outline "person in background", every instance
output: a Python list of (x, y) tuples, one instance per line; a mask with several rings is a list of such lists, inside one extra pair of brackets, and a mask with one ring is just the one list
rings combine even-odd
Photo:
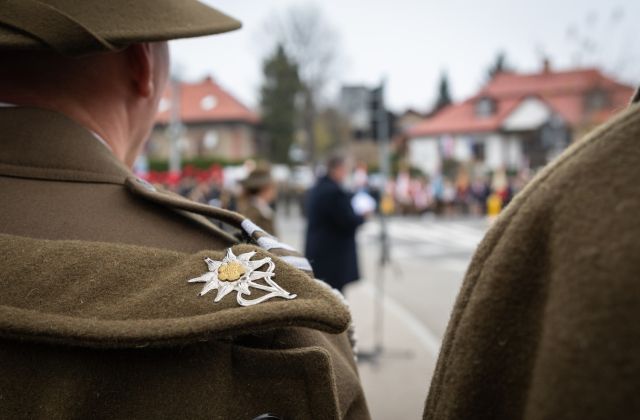
[(368, 192), (369, 188), (369, 184), (368, 169), (366, 162), (360, 161), (357, 165), (353, 173), (353, 189), (356, 191), (364, 191)]
[(277, 188), (275, 183), (268, 168), (256, 168), (241, 183), (243, 190), (243, 195), (240, 200), (239, 205), (239, 212), (243, 214), (266, 231), (276, 236), (274, 218), (274, 211), (272, 206), (277, 196)]
[(315, 185), (308, 193), (306, 206), (308, 218), (305, 253), (311, 264), (317, 278), (323, 280), (336, 289), (342, 291), (346, 285), (359, 279), (359, 273), (355, 235), (358, 227), (364, 223), (366, 215), (357, 215), (351, 204), (351, 195), (343, 189), (342, 185), (348, 175), (348, 168), (344, 158), (339, 156), (334, 156), (327, 161), (327, 174), (319, 179)]
[(420, 176), (412, 182), (412, 194), (414, 201), (415, 211), (419, 214), (423, 214), (427, 212), (432, 203), (431, 189), (429, 183), (428, 179), (424, 176)]
[(471, 184), (468, 172), (463, 168), (461, 168), (458, 173), (456, 178), (455, 185), (455, 199), (456, 215), (465, 215), (469, 213), (469, 210), (471, 198)]
[(471, 214), (477, 216), (481, 215), (486, 214), (487, 210), (487, 201), (491, 194), (491, 188), (487, 179), (486, 176), (478, 176), (471, 185), (471, 193), (472, 199)]
[(404, 167), (400, 169), (400, 170), (397, 176), (395, 184), (395, 196), (397, 204), (401, 214), (404, 215), (409, 214), (413, 205), (413, 200), (411, 194), (411, 177), (408, 168)]

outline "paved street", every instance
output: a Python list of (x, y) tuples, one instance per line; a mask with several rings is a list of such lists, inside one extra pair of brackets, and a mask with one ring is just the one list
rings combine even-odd
[[(452, 306), (474, 249), (482, 238), (488, 226), (484, 219), (445, 220), (413, 217), (390, 219), (389, 224), (392, 263), (384, 269), (385, 298), (382, 306), (383, 352), (379, 358), (369, 361), (361, 359), (360, 371), (370, 407), (374, 419), (415, 419), (420, 418), (433, 369)], [(358, 236), (360, 258), (363, 280), (349, 287), (345, 293), (351, 305), (359, 340), (359, 350), (365, 353), (374, 349), (378, 330), (374, 328), (378, 309), (375, 286), (381, 272), (380, 263), (379, 221), (373, 220), (362, 227)], [(304, 222), (299, 216), (280, 219), (279, 228), (282, 239), (301, 249), (303, 244)]]

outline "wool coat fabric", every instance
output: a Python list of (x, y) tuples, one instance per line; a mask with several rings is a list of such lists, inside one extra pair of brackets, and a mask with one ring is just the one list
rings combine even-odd
[(337, 289), (341, 289), (347, 284), (359, 279), (359, 272), (355, 236), (357, 228), (364, 222), (363, 217), (355, 214), (351, 204), (351, 196), (329, 177), (325, 176), (319, 179), (317, 183), (308, 193), (306, 205), (308, 219), (305, 254), (313, 268), (315, 275)]
[(516, 197), (486, 236), (472, 261), (453, 311), (444, 340), (424, 412), (424, 419), (515, 419), (538, 420), (547, 419), (586, 420), (635, 419), (640, 418), (640, 326), (640, 128), (640, 105), (633, 106), (573, 146), (542, 172)]
[[(261, 231), (243, 234), (251, 243), (243, 244), (195, 212), (213, 216), (221, 211), (164, 193), (137, 179), (91, 133), (61, 115), (48, 111), (26, 108), (0, 108), (0, 370), (0, 417), (16, 419), (69, 419), (73, 418), (136, 419), (175, 418), (202, 419), (251, 419), (268, 412), (286, 419), (369, 419), (347, 330), (351, 317), (344, 303), (326, 286), (288, 263), (289, 251), (256, 247)], [(215, 292), (199, 296), (203, 284), (187, 282), (208, 272), (204, 259), (222, 260), (228, 247), (237, 255), (255, 251), (254, 259), (271, 258), (275, 265), (273, 281), (297, 298), (290, 300), (276, 297), (251, 307), (238, 306), (235, 291), (214, 304)], [(245, 221), (237, 214), (225, 213), (225, 222)], [(264, 292), (253, 289), (252, 299)]]
[(267, 203), (260, 203), (256, 202), (256, 199), (250, 198), (246, 198), (241, 201), (238, 211), (250, 219), (268, 233), (274, 235), (278, 234), (275, 228), (275, 224), (273, 212)]

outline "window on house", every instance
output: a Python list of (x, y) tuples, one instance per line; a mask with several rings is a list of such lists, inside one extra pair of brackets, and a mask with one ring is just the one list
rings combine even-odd
[(483, 140), (477, 138), (472, 140), (471, 145), (471, 150), (473, 159), (478, 162), (484, 162), (485, 160), (485, 144)]
[(217, 130), (213, 129), (208, 131), (207, 131), (203, 139), (203, 146), (208, 150), (213, 150), (218, 145), (219, 139)]
[(200, 104), (201, 109), (207, 111), (211, 110), (216, 107), (218, 103), (217, 99), (215, 96), (211, 95), (207, 95), (201, 99)]
[(475, 109), (476, 116), (483, 118), (488, 117), (494, 114), (496, 110), (496, 105), (495, 101), (491, 98), (487, 97), (483, 97), (476, 102)]
[(599, 111), (607, 108), (609, 104), (608, 95), (604, 90), (597, 89), (587, 93), (585, 107), (588, 112)]

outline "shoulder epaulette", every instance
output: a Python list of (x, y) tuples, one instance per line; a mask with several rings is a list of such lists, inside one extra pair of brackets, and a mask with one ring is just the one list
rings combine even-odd
[[(129, 245), (95, 242), (37, 239), (0, 234), (0, 259), (3, 270), (0, 276), (0, 335), (19, 339), (98, 347), (120, 347), (159, 346), (235, 336), (290, 326), (307, 327), (331, 333), (345, 332), (351, 322), (348, 308), (327, 288), (273, 254), (255, 245), (239, 244), (227, 250), (207, 250), (193, 254)], [(239, 283), (240, 278), (252, 280), (244, 284)], [(252, 303), (243, 307), (242, 301)], [(208, 286), (210, 293), (203, 293)]]

